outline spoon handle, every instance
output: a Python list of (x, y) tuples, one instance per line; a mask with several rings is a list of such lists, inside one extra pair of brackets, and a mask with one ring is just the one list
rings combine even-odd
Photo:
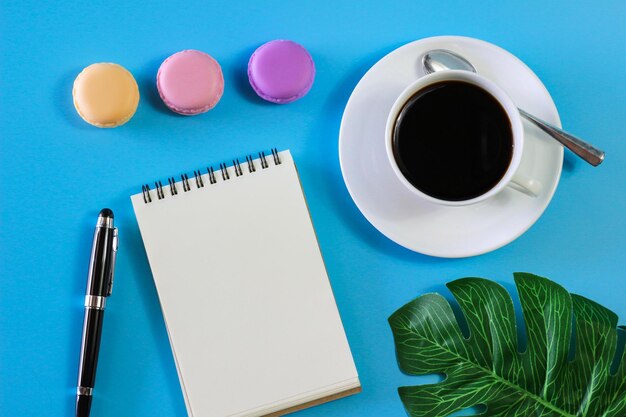
[(579, 138), (570, 134), (555, 126), (549, 123), (539, 119), (521, 109), (518, 109), (522, 116), (553, 137), (566, 147), (593, 166), (597, 166), (604, 161), (605, 152), (599, 149)]

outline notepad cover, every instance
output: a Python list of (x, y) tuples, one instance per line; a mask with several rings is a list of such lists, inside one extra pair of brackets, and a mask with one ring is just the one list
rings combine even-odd
[(201, 188), (193, 182), (189, 191), (185, 193), (181, 182), (177, 183), (177, 195), (172, 196), (169, 187), (163, 187), (164, 199), (157, 199), (153, 189), (152, 202), (146, 204), (141, 193), (131, 197), (159, 297), (189, 414), (194, 417), (259, 416), (290, 411), (360, 391), (360, 384), (311, 221), (295, 166), (289, 151), (279, 152), (280, 162), (261, 169), (261, 160), (254, 160), (256, 171), (250, 173), (245, 165), (243, 175), (237, 177), (231, 166), (227, 181), (216, 171), (217, 183), (211, 184), (206, 173)]

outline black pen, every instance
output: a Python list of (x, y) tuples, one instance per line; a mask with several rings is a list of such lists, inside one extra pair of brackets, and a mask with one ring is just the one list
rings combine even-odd
[(114, 215), (110, 209), (106, 208), (100, 211), (94, 235), (88, 274), (83, 331), (78, 376), (76, 411), (76, 417), (85, 417), (89, 416), (92, 398), (92, 391), (94, 386), (106, 299), (112, 292), (113, 279), (116, 255), (118, 247), (118, 230), (114, 226)]

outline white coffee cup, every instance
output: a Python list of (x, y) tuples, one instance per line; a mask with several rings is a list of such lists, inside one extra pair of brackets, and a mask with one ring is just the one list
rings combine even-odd
[[(503, 190), (507, 186), (535, 198), (540, 192), (542, 187), (538, 181), (528, 178), (517, 172), (522, 158), (524, 143), (524, 131), (520, 114), (516, 106), (508, 95), (494, 83), (486, 78), (477, 74), (466, 71), (449, 70), (437, 72), (421, 77), (411, 84), (398, 96), (389, 113), (386, 126), (385, 137), (387, 153), (393, 171), (404, 186), (419, 197), (433, 203), (449, 206), (460, 206), (474, 204), (490, 198)], [(393, 148), (393, 137), (397, 119), (406, 103), (417, 93), (433, 84), (448, 81), (459, 81), (475, 85), (488, 93), (498, 101), (504, 110), (510, 122), (512, 134), (513, 147), (511, 159), (507, 169), (498, 183), (486, 192), (474, 198), (460, 201), (454, 201), (439, 199), (424, 193), (414, 186), (402, 173), (395, 159)]]

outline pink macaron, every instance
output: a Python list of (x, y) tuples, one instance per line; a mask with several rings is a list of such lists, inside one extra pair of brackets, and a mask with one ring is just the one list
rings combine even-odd
[(185, 50), (169, 56), (160, 66), (157, 76), (157, 89), (162, 100), (172, 111), (184, 115), (196, 115), (206, 112), (214, 107), (219, 102), (224, 90), (224, 80), (221, 68), (217, 61), (206, 53), (196, 50)]
[(301, 44), (288, 40), (274, 40), (264, 44), (255, 51), (249, 60), (248, 71), (249, 82), (254, 90), (261, 98), (274, 103), (283, 104), (295, 101), (306, 95), (311, 88), (315, 77), (315, 66), (311, 55)]

